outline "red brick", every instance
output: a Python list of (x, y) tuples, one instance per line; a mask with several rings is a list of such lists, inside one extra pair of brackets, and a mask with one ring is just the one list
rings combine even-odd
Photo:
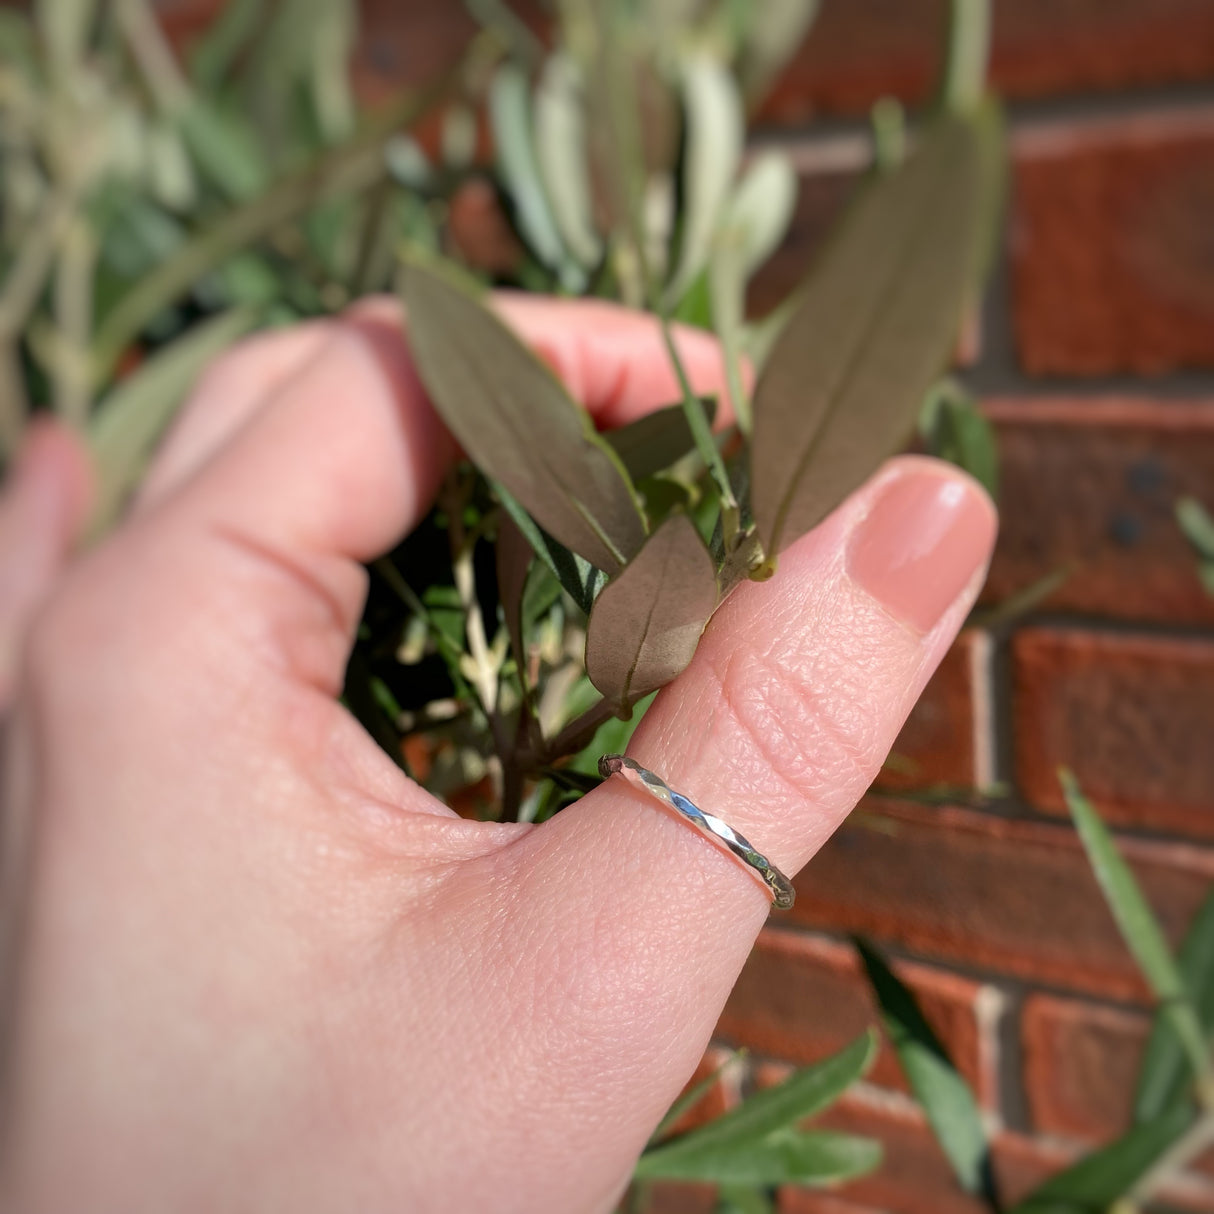
[(1077, 122), (1042, 124), (1019, 131), (1013, 140), (1014, 194), (1012, 237), (1013, 298), (1017, 351), (1029, 374), (1096, 375), (1123, 372), (1157, 374), (1183, 367), (1214, 367), (1214, 249), (1208, 220), (1214, 205), (1214, 106)]
[(1109, 1140), (1129, 1126), (1138, 1070), (1150, 1026), (1150, 1017), (1143, 1013), (1044, 994), (1029, 995), (1022, 1010), (1021, 1027), (1025, 1090), (1034, 1130), (1087, 1141)]
[[(813, 1063), (844, 1047), (878, 1019), (868, 983), (853, 947), (817, 937), (769, 928), (762, 933), (734, 989), (717, 1028), (717, 1035), (770, 1057), (803, 1065)], [(919, 998), (925, 1014), (986, 1107), (997, 1106), (996, 1022), (1002, 1001), (997, 991), (972, 980), (917, 963), (898, 962), (893, 967)], [(871, 1083), (907, 1090), (894, 1052), (884, 1043), (868, 1079)]]
[[(1070, 826), (1002, 819), (969, 810), (882, 803), (851, 817), (796, 879), (797, 901), (788, 918), (819, 929), (862, 932), (930, 958), (951, 960), (1078, 991), (1144, 1000), (1146, 992), (1105, 905)], [(1122, 847), (1171, 940), (1180, 938), (1214, 878), (1214, 854), (1185, 845), (1126, 839)]]
[(1071, 574), (1045, 605), (1048, 609), (1133, 620), (1214, 625), (1214, 601), (1200, 585), (1193, 552), (1174, 521), (1174, 504), (1182, 495), (1194, 495), (1214, 506), (1214, 401), (1184, 402), (1131, 398), (1053, 399), (1004, 399), (986, 402), (983, 409), (997, 428), (1001, 466), (1001, 520), (999, 541), (984, 594), (984, 603), (998, 602), (1058, 570), (1072, 568)]
[[(1009, 98), (1035, 98), (1133, 86), (1209, 79), (1214, 73), (1214, 10), (1206, 0), (1068, 0), (997, 0), (994, 13), (992, 74), (996, 89)], [(934, 88), (939, 74), (946, 6), (943, 0), (825, 0), (817, 23), (763, 107), (761, 118), (773, 123), (797, 123), (815, 113), (863, 113), (881, 96), (892, 94), (911, 101), (924, 100)]]
[[(1039, 993), (1028, 996), (1022, 1009), (1021, 1040), (1024, 1063), (1024, 1086), (1034, 1130), (1095, 1144), (1109, 1142), (1130, 1127), (1139, 1070), (1151, 1025), (1151, 1016), (1139, 1012)], [(1208, 1151), (1191, 1166), (1197, 1171), (1214, 1175), (1214, 1151)]]
[(977, 630), (966, 630), (950, 650), (928, 684), (903, 727), (876, 784), (888, 791), (926, 788), (943, 785), (964, 788), (988, 785), (992, 779), (992, 766), (989, 712), (989, 636)]
[(692, 1182), (660, 1181), (647, 1187), (646, 1198), (642, 1207), (644, 1214), (714, 1214), (717, 1204), (717, 1191), (715, 1185)]
[(1214, 717), (1214, 640), (1106, 633), (1055, 628), (1030, 628), (1017, 633), (1012, 643), (1014, 751), (1017, 782), (1024, 796), (1043, 811), (1063, 815), (1067, 810), (1056, 773), (1060, 764), (1070, 766), (1105, 819), (1112, 823), (1207, 838), (1214, 837), (1214, 749), (1209, 745)]

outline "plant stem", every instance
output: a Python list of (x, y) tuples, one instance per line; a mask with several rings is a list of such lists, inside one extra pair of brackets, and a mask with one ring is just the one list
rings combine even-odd
[(942, 87), (943, 106), (952, 113), (969, 113), (978, 106), (984, 94), (990, 45), (991, 21), (990, 0), (951, 0), (947, 56)]
[(161, 27), (145, 0), (117, 0), (114, 7), (117, 23), (159, 109), (169, 116), (179, 113), (190, 102), (190, 88), (164, 35)]
[(535, 771), (583, 749), (602, 725), (616, 715), (614, 704), (603, 698), (562, 728), (552, 739), (542, 742), (539, 746), (522, 750), (515, 757), (520, 768), (525, 771)]
[(75, 205), (75, 192), (63, 188), (52, 197), (30, 231), (25, 234), (15, 261), (0, 290), (0, 340), (16, 340), (37, 302), (50, 270), (55, 248), (61, 240)]

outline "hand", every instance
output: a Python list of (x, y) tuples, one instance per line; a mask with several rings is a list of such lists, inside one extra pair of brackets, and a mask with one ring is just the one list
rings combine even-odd
[[(285, 1210), (569, 1212), (610, 1210), (650, 1132), (695, 1067), (770, 903), (744, 867), (616, 779), (542, 826), (464, 822), (404, 777), (336, 701), (365, 592), (364, 562), (387, 550), (423, 516), (454, 450), (418, 383), (393, 305), (376, 302), (348, 317), (248, 341), (206, 375), (122, 528), (58, 579), (27, 640), (5, 771), (5, 935), (0, 1207), (11, 1212)], [(921, 458), (896, 459), (813, 533), (786, 551), (771, 582), (744, 584), (713, 619), (691, 667), (659, 696), (634, 737), (633, 756), (742, 832), (789, 874), (800, 868), (861, 796), (978, 592), (996, 526), (990, 502), (962, 473)], [(547, 358), (603, 424), (618, 424), (678, 395), (653, 321), (606, 305), (505, 297), (500, 310)], [(720, 388), (719, 355), (706, 337), (680, 338), (697, 391)]]

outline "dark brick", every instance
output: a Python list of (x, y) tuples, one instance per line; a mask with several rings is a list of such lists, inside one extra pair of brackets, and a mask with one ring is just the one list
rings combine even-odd
[(1214, 401), (1182, 402), (1131, 398), (1055, 399), (999, 399), (983, 406), (998, 432), (1001, 467), (1001, 534), (982, 601), (999, 602), (1058, 570), (1070, 568), (1072, 573), (1044, 605), (1047, 609), (1120, 619), (1214, 625), (1214, 601), (1199, 582), (1194, 554), (1174, 520), (1175, 501), (1193, 494), (1214, 509)]
[[(862, 932), (928, 957), (951, 960), (1079, 991), (1145, 1000), (1146, 990), (1109, 914), (1070, 826), (1007, 820), (967, 810), (881, 803), (851, 817), (796, 879), (797, 902), (789, 917), (814, 928)], [(1125, 840), (1122, 847), (1172, 941), (1179, 939), (1214, 879), (1214, 854), (1187, 845)]]
[(943, 785), (964, 788), (988, 785), (992, 778), (989, 709), (989, 637), (978, 630), (966, 630), (950, 650), (928, 684), (903, 727), (876, 784), (889, 792)]
[(1029, 374), (1096, 375), (1123, 372), (1158, 374), (1182, 367), (1214, 367), (1214, 237), (1208, 218), (1214, 209), (1214, 106), (1036, 126), (1019, 131), (1013, 141), (1015, 171), (1012, 240), (1013, 293), (1017, 351)]
[[(1009, 98), (1036, 98), (1134, 86), (1210, 79), (1214, 72), (1214, 8), (1205, 0), (1071, 0), (995, 0), (991, 75), (997, 89)], [(926, 100), (939, 76), (946, 7), (944, 0), (824, 0), (818, 21), (763, 107), (761, 117), (771, 123), (795, 123), (818, 113), (864, 113), (879, 97), (892, 94), (910, 102)]]
[[(868, 983), (852, 947), (825, 939), (769, 928), (760, 937), (736, 985), (717, 1028), (718, 1035), (769, 1057), (802, 1065), (813, 1063), (844, 1047), (878, 1019)], [(996, 1023), (1002, 1003), (998, 991), (973, 980), (917, 963), (897, 962), (893, 968), (917, 995), (924, 1012), (984, 1105), (993, 1108), (997, 1105)], [(893, 1051), (884, 1043), (868, 1081), (906, 1091), (905, 1081)]]
[(1024, 796), (1043, 811), (1060, 814), (1068, 812), (1056, 774), (1060, 765), (1070, 766), (1104, 818), (1113, 823), (1207, 838), (1214, 837), (1214, 749), (1209, 744), (1214, 717), (1214, 641), (1034, 627), (1020, 631), (1012, 641), (1015, 777)]

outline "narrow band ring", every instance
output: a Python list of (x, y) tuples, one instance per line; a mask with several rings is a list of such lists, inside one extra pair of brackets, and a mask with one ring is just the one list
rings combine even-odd
[(762, 881), (771, 895), (774, 908), (784, 910), (792, 908), (796, 894), (790, 880), (773, 865), (742, 836), (721, 819), (701, 810), (686, 797), (672, 789), (654, 773), (624, 755), (608, 754), (601, 757), (598, 764), (600, 773), (605, 779), (618, 774), (630, 783), (674, 810), (703, 834), (751, 869)]

